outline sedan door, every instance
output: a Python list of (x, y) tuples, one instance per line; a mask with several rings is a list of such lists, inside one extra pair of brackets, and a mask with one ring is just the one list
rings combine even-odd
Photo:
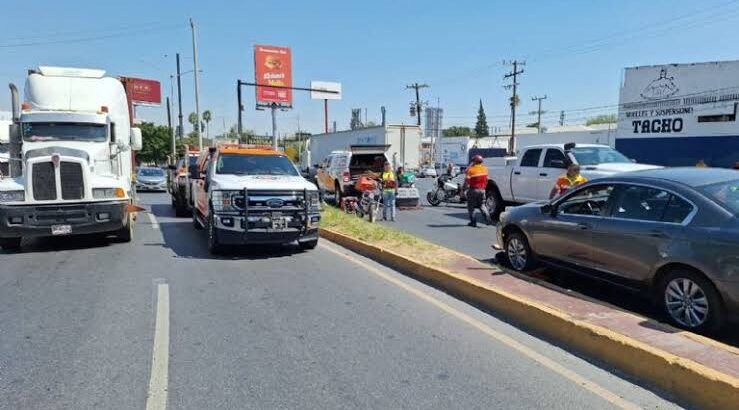
[(552, 262), (562, 263), (569, 267), (582, 268), (592, 268), (597, 265), (592, 252), (592, 235), (604, 218), (608, 211), (614, 186), (609, 184), (599, 184), (590, 186), (574, 191), (553, 205), (553, 215), (546, 215), (538, 221), (534, 221), (530, 230), (533, 232), (533, 247), (537, 255)]
[(519, 163), (513, 169), (511, 177), (511, 187), (513, 194), (514, 201), (519, 202), (531, 202), (536, 200), (537, 196), (537, 181), (539, 177), (539, 167), (542, 149), (538, 148), (533, 148), (525, 151)]
[(611, 218), (607, 218), (593, 230), (593, 258), (597, 263), (597, 268), (602, 271), (619, 277), (628, 281), (642, 282), (650, 278), (661, 259), (668, 257), (685, 235), (683, 223), (694, 210), (694, 206), (683, 198), (659, 188), (647, 186), (629, 184), (618, 186)]

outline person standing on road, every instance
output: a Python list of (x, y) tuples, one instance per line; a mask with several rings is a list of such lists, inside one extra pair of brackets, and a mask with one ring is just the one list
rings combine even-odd
[(472, 165), (468, 167), (465, 173), (465, 182), (469, 187), (467, 194), (467, 206), (470, 221), (467, 226), (476, 227), (477, 225), (475, 214), (475, 209), (479, 209), (485, 218), (486, 222), (490, 224), (490, 218), (489, 213), (485, 204), (486, 189), (488, 181), (488, 170), (483, 164), (483, 158), (479, 155), (475, 155), (472, 159)]
[(396, 176), (392, 169), (390, 162), (385, 162), (384, 166), (384, 170), (381, 176), (381, 179), (383, 191), (383, 220), (388, 220), (388, 212), (390, 215), (390, 220), (394, 222), (396, 215), (396, 211), (395, 207), (396, 203), (397, 181)]
[(570, 164), (565, 175), (561, 176), (556, 182), (550, 193), (549, 198), (552, 199), (563, 194), (569, 190), (577, 186), (588, 182), (588, 179), (580, 174), (580, 166), (576, 164)]

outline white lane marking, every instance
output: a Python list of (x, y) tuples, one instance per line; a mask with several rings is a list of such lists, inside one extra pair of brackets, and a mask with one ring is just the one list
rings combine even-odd
[(168, 389), (168, 370), (169, 348), (169, 289), (167, 283), (159, 283), (157, 286), (157, 301), (155, 327), (150, 380), (146, 403), (146, 410), (162, 410), (166, 409)]
[(596, 383), (563, 366), (549, 358), (519, 343), (514, 339), (496, 331), (484, 323), (439, 300), (368, 264), (363, 261), (332, 247), (321, 243), (322, 247), (355, 263), (390, 283), (435, 306), (450, 315), (464, 322), (501, 343), (515, 350), (543, 366), (589, 391), (621, 409), (642, 409), (638, 405), (626, 400)]
[(151, 224), (152, 228), (153, 229), (157, 230), (160, 228), (157, 220), (155, 215), (153, 213), (149, 212), (147, 214)]

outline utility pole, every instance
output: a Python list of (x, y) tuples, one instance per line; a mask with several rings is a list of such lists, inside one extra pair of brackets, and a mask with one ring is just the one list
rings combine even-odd
[(176, 161), (176, 148), (174, 132), (172, 126), (171, 110), (170, 101), (169, 95), (166, 99), (167, 117), (168, 123), (168, 127), (171, 137), (171, 161)]
[(193, 56), (194, 72), (195, 100), (196, 116), (197, 120), (196, 127), (198, 138), (199, 149), (202, 150), (203, 146), (202, 140), (201, 123), (201, 119), (199, 103), (199, 79), (198, 56), (197, 50), (196, 29), (195, 24), (192, 18), (190, 18), (190, 23), (192, 35)]
[(537, 132), (540, 133), (542, 128), (541, 123), (541, 115), (546, 112), (542, 110), (542, 100), (543, 100), (547, 99), (547, 95), (542, 96), (544, 97), (532, 97), (532, 101), (538, 101), (538, 111), (529, 113), (532, 114), (536, 113), (537, 115)]
[(420, 126), (421, 124), (421, 112), (422, 108), (421, 106), (419, 89), (423, 88), (427, 88), (430, 86), (426, 84), (420, 84), (416, 82), (416, 83), (406, 86), (406, 89), (415, 89), (416, 107), (417, 125)]
[(238, 137), (240, 140), (242, 133), (242, 117), (243, 107), (242, 100), (241, 85), (241, 81), (237, 79), (237, 106), (238, 104), (237, 111), (237, 129)]
[(565, 117), (565, 112), (563, 109), (560, 113), (559, 125), (562, 126), (564, 125)]
[(520, 62), (514, 59), (511, 64), (513, 65), (513, 71), (505, 75), (504, 76), (504, 80), (512, 77), (512, 84), (506, 87), (512, 87), (511, 108), (511, 134), (509, 142), (509, 151), (511, 154), (515, 153), (515, 127), (516, 105), (518, 99), (517, 94), (517, 76), (522, 74), (524, 71), (523, 69), (519, 70), (518, 67), (519, 65), (523, 66), (526, 62)]
[(184, 131), (183, 124), (182, 101), (181, 75), (180, 64), (180, 56), (178, 52), (176, 55), (177, 77), (178, 101), (178, 110), (179, 128), (178, 133), (179, 133), (178, 137), (182, 140)]

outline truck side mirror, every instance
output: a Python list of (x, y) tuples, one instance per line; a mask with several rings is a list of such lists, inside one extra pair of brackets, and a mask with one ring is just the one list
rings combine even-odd
[(143, 149), (142, 148), (142, 136), (141, 129), (137, 127), (132, 127), (131, 130), (131, 149), (135, 151)]
[(176, 171), (177, 169), (176, 165), (172, 164), (169, 164), (168, 167), (169, 170)]

